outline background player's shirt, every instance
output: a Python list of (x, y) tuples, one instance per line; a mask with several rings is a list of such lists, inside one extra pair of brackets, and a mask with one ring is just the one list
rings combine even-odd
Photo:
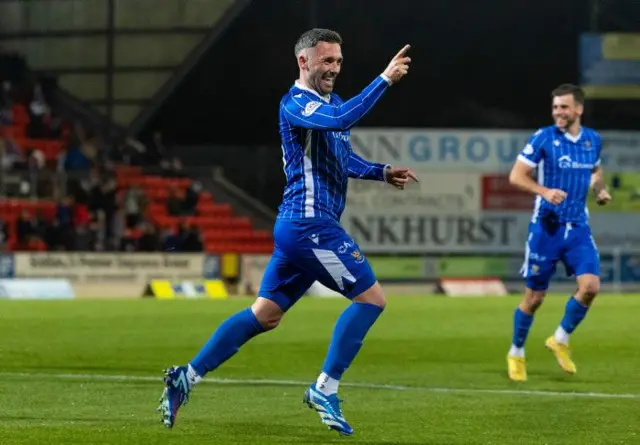
[(376, 180), (384, 180), (385, 165), (366, 161), (353, 152), (350, 142), (350, 128), (358, 122), (373, 106), (390, 85), (382, 76), (378, 77), (358, 95), (345, 102), (333, 92), (324, 98), (315, 91), (296, 83), (283, 98), (280, 104), (279, 123), (282, 144), (284, 171), (286, 176), (286, 184), (278, 217), (285, 219), (328, 218), (338, 221), (343, 212), (346, 201), (348, 177)]
[(587, 197), (589, 190), (592, 171), (601, 163), (600, 157), (602, 148), (600, 135), (592, 129), (583, 127), (579, 136), (574, 138), (554, 125), (542, 128), (532, 135), (527, 144), (518, 157), (519, 161), (537, 169), (538, 183), (552, 189), (559, 189), (566, 192), (567, 196), (561, 204), (555, 205), (546, 201), (540, 196), (536, 196), (532, 219), (534, 223), (545, 217), (554, 216), (561, 222), (586, 223), (588, 219), (588, 211), (586, 207)]

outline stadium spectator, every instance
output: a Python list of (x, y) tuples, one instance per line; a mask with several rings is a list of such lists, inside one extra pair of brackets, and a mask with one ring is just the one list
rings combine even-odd
[(73, 226), (76, 228), (80, 227), (84, 227), (88, 225), (91, 219), (91, 217), (87, 205), (83, 203), (74, 202), (72, 207), (73, 211)]
[(60, 222), (57, 217), (54, 217), (50, 223), (46, 223), (44, 232), (43, 239), (48, 249), (52, 251), (60, 251), (65, 249), (63, 234), (60, 224)]
[(179, 230), (179, 235), (181, 239), (181, 244), (179, 250), (183, 252), (201, 252), (203, 249), (203, 245), (200, 232), (198, 228), (195, 224), (189, 225), (183, 221)]
[(85, 252), (94, 251), (95, 249), (95, 233), (89, 229), (88, 224), (82, 223), (75, 227), (74, 237), (73, 242), (73, 251)]
[(36, 236), (40, 239), (46, 242), (46, 237), (48, 225), (47, 219), (41, 210), (36, 211), (36, 216), (34, 220), (34, 225)]
[(22, 249), (29, 249), (30, 243), (38, 238), (37, 227), (37, 223), (35, 219), (27, 210), (23, 210), (16, 221), (17, 246)]
[(3, 171), (7, 171), (12, 170), (19, 164), (22, 162), (22, 153), (20, 148), (15, 142), (8, 138), (4, 138), (0, 137), (0, 167)]
[(10, 234), (9, 233), (9, 229), (8, 225), (4, 219), (0, 218), (0, 251), (4, 251), (7, 249), (7, 245), (9, 238)]
[(72, 226), (73, 222), (72, 201), (75, 199), (72, 197), (67, 197), (59, 201), (56, 210), (56, 219), (58, 220), (61, 227), (68, 227)]
[(46, 165), (46, 161), (44, 153), (40, 150), (36, 148), (32, 147), (27, 147), (25, 150), (26, 165), (29, 172), (34, 173), (39, 173), (44, 169)]
[(196, 215), (197, 208), (200, 197), (200, 194), (203, 188), (202, 184), (198, 181), (193, 181), (189, 187), (186, 190), (185, 196), (182, 205), (182, 214), (191, 216)]
[(133, 252), (137, 251), (137, 242), (136, 238), (132, 229), (126, 228), (124, 231), (123, 235), (120, 240), (119, 246), (119, 250), (125, 252)]
[(13, 117), (12, 108), (13, 102), (11, 96), (11, 82), (5, 79), (0, 87), (0, 126), (10, 126), (13, 121)]
[(108, 240), (112, 239), (114, 235), (113, 227), (114, 219), (117, 209), (117, 183), (114, 175), (110, 168), (105, 168), (101, 171), (95, 168), (91, 170), (89, 179), (87, 185), (89, 192), (89, 209), (94, 215), (95, 222), (104, 231), (102, 249), (107, 248)]
[(168, 214), (172, 216), (181, 216), (183, 213), (183, 201), (178, 194), (177, 186), (171, 185), (168, 191), (168, 197), (166, 202), (167, 210)]
[(162, 233), (161, 238), (162, 246), (162, 250), (167, 252), (178, 251), (181, 244), (179, 235), (175, 230), (170, 228), (166, 228)]
[(142, 215), (146, 206), (146, 196), (144, 191), (137, 185), (133, 185), (126, 189), (122, 197), (122, 205), (124, 209), (126, 217), (126, 227), (129, 229), (136, 227), (141, 221)]
[(146, 222), (141, 225), (141, 235), (138, 240), (138, 251), (145, 252), (155, 252), (160, 250), (160, 240), (157, 234), (155, 226), (150, 223)]
[(99, 252), (104, 251), (108, 249), (108, 236), (109, 234), (106, 225), (106, 219), (104, 211), (99, 211), (93, 214), (92, 213), (92, 218), (89, 226), (89, 230), (91, 234), (92, 238), (92, 243), (91, 250)]
[(69, 172), (80, 171), (88, 171), (92, 167), (92, 163), (89, 157), (88, 157), (80, 144), (69, 145), (66, 151), (62, 153), (61, 158), (62, 164), (61, 166), (63, 171)]
[(29, 122), (27, 129), (28, 137), (34, 139), (43, 139), (48, 133), (48, 124), (50, 116), (50, 108), (46, 101), (40, 84), (36, 83), (33, 88), (32, 95), (28, 108)]

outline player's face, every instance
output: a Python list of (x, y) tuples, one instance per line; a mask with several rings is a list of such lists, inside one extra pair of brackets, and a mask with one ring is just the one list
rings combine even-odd
[(564, 130), (570, 128), (574, 123), (578, 121), (583, 111), (582, 105), (576, 102), (574, 96), (571, 94), (560, 96), (553, 97), (552, 108), (552, 115), (555, 122), (556, 126)]
[(341, 69), (343, 59), (340, 45), (335, 43), (319, 42), (315, 47), (308, 50), (308, 59), (306, 64), (309, 84), (322, 95), (330, 94), (334, 88), (336, 79)]

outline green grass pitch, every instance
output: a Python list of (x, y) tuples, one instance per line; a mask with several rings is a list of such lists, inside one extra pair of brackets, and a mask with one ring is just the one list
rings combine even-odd
[(188, 361), (222, 320), (251, 302), (244, 298), (225, 301), (0, 301), (0, 444), (319, 444), (348, 443), (369, 444), (577, 444), (639, 444), (640, 436), (640, 354), (638, 346), (640, 295), (601, 295), (571, 341), (579, 373), (573, 376), (564, 375), (542, 343), (559, 323), (567, 296), (549, 296), (536, 319), (527, 344), (529, 381), (519, 385), (507, 380), (505, 357), (511, 338), (512, 312), (519, 298), (390, 297), (387, 309), (372, 330), (351, 369), (345, 374), (341, 393), (345, 415), (355, 429), (355, 437), (342, 438), (322, 426), (316, 413), (301, 404), (304, 387), (316, 378), (322, 364), (335, 319), (348, 302), (338, 299), (305, 299), (293, 308), (278, 329), (253, 340), (225, 365), (196, 388), (172, 431), (163, 427), (155, 410), (161, 390), (161, 369)]

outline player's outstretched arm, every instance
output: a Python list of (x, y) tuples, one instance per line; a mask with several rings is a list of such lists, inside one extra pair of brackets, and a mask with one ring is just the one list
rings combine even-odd
[(321, 101), (310, 101), (303, 96), (299, 97), (291, 97), (282, 104), (285, 115), (291, 124), (299, 127), (320, 130), (347, 130), (357, 123), (362, 117), (366, 115), (387, 89), (391, 85), (401, 80), (408, 73), (408, 65), (411, 59), (405, 55), (409, 48), (407, 44), (391, 61), (385, 71), (370, 84), (359, 94), (338, 106), (325, 103)]
[(368, 161), (358, 155), (354, 152), (351, 152), (348, 163), (348, 175), (352, 178), (383, 181), (385, 180), (385, 168), (390, 167), (390, 165)]
[(417, 177), (413, 171), (407, 168), (398, 167), (394, 167), (388, 164), (377, 163), (366, 160), (355, 153), (351, 152), (349, 159), (348, 171), (349, 177), (360, 179), (384, 181), (400, 189), (404, 189), (410, 179), (419, 182)]

